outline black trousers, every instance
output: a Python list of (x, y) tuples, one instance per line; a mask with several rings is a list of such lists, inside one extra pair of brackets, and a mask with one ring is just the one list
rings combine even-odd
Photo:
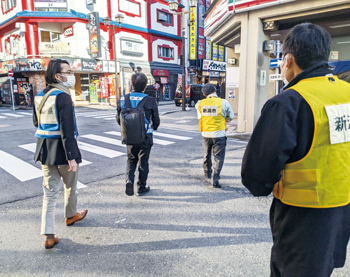
[(128, 179), (134, 183), (135, 176), (135, 172), (138, 162), (139, 164), (138, 169), (139, 173), (139, 177), (138, 184), (140, 188), (145, 188), (149, 170), (149, 158), (152, 145), (142, 144), (136, 145), (127, 145), (127, 157), (126, 174), (125, 178), (127, 183)]
[(346, 259), (346, 252), (350, 234), (350, 204), (342, 207), (332, 208), (305, 208), (286, 205), (274, 197), (270, 211), (270, 222), (273, 239), (273, 245), (271, 253), (271, 276), (275, 277), (279, 276), (288, 277), (330, 277), (334, 268), (343, 267)]
[(227, 138), (226, 137), (214, 138), (207, 138), (203, 137), (204, 154), (203, 161), (203, 168), (205, 173), (212, 174), (212, 152), (213, 154), (215, 163), (214, 166), (214, 173), (212, 179), (212, 184), (214, 184), (219, 181), (220, 177), (220, 173), (222, 169), (225, 157), (225, 153), (226, 143)]

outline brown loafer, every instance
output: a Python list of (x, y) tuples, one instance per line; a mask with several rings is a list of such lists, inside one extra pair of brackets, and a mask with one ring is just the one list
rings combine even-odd
[(88, 212), (88, 210), (86, 209), (76, 214), (74, 217), (70, 218), (66, 218), (65, 221), (66, 225), (69, 226), (73, 225), (75, 222), (80, 221), (84, 219)]
[(46, 239), (45, 244), (45, 249), (51, 249), (55, 246), (53, 245), (57, 245), (59, 241), (57, 236), (53, 236), (55, 237), (52, 239)]

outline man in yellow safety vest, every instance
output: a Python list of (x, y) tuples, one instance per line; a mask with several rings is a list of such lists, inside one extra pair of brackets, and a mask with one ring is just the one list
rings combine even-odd
[(270, 268), (272, 276), (314, 276), (321, 277), (330, 276), (334, 268), (343, 267), (346, 259), (346, 251), (350, 233), (350, 84), (333, 76), (328, 64), (332, 36), (324, 29), (309, 22), (295, 26), (286, 36), (283, 43), (281, 74), (285, 86), (283, 92), (266, 102), (245, 152), (242, 165), (242, 182), (254, 196), (265, 196), (273, 192), (274, 197), (270, 212), (270, 223), (273, 240)]
[[(207, 98), (197, 102), (196, 107), (198, 114), (199, 124), (199, 128), (202, 133), (204, 150), (205, 151), (203, 165), (205, 177), (211, 180), (212, 186), (215, 188), (221, 188), (219, 181), (222, 168), (224, 163), (226, 142), (226, 122), (231, 120), (235, 117), (230, 104), (228, 101), (217, 96), (215, 86), (211, 84), (206, 84), (202, 90), (202, 94)], [(211, 157), (213, 151), (215, 163), (214, 168), (214, 173), (212, 176), (212, 164)]]

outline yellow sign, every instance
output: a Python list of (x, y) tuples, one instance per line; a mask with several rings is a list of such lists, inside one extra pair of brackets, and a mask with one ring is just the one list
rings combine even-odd
[(218, 61), (218, 45), (214, 43), (213, 43), (212, 58), (212, 60), (217, 61)]
[(190, 60), (196, 60), (196, 38), (197, 40), (196, 33), (196, 23), (195, 18), (196, 8), (191, 8), (190, 19)]
[(210, 60), (212, 59), (211, 48), (211, 41), (206, 38), (206, 59)]

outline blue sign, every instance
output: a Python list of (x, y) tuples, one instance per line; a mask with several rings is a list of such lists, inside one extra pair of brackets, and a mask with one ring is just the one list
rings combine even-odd
[(270, 68), (279, 68), (282, 61), (282, 59), (280, 58), (278, 59), (271, 59), (270, 62)]

